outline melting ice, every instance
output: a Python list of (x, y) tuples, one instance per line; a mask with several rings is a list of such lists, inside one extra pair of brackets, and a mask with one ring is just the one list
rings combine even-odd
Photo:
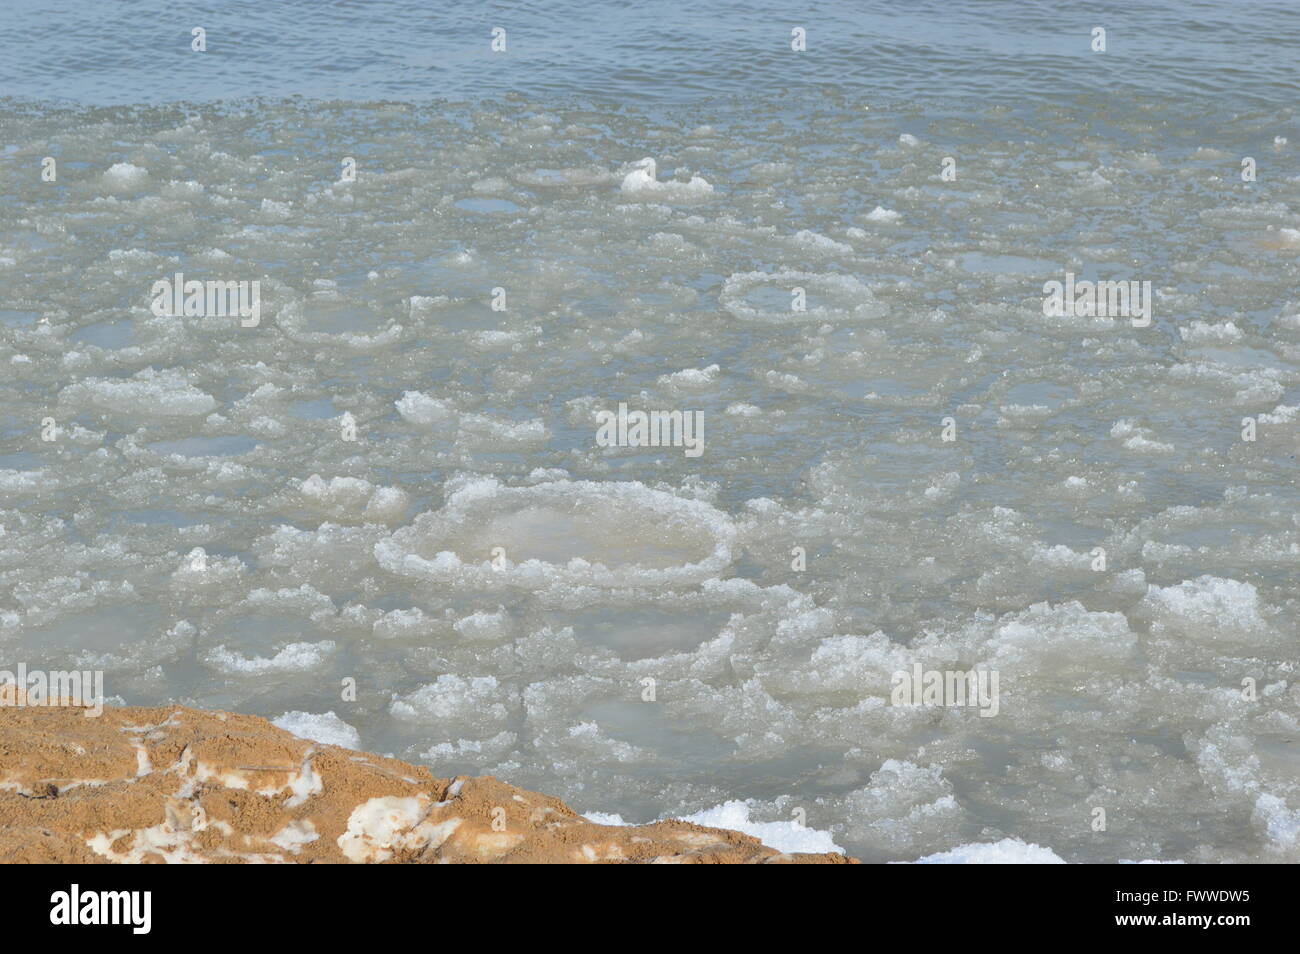
[[(1102, 118), (1052, 105), (951, 113), (830, 93), (795, 114), (783, 105), (597, 109), (516, 98), (474, 107), (402, 105), (4, 109), (0, 296), (0, 647), (9, 663), (104, 671), (110, 702), (182, 702), (263, 714), (308, 737), (426, 760), (437, 774), (490, 773), (635, 822), (673, 814), (756, 828), (797, 845), (836, 845), (865, 859), (1300, 860), (1297, 445), (1300, 441), (1300, 185), (1283, 115), (1233, 108), (1204, 127), (1153, 121), (1167, 105)], [(1043, 314), (1042, 286), (1068, 272), (1088, 281), (1151, 281), (1156, 302), (1149, 328), (1104, 315)], [(916, 666), (940, 672), (997, 671), (1001, 695), (995, 718), (968, 707), (890, 705), (891, 678)], [(619, 407), (704, 414), (705, 451), (598, 443), (599, 412)], [(151, 309), (153, 283), (180, 273), (188, 280), (260, 282), (260, 321)], [(1258, 154), (1264, 175), (1247, 187), (1236, 175), (1241, 154)], [(35, 174), (49, 154), (61, 160), (56, 184)]]

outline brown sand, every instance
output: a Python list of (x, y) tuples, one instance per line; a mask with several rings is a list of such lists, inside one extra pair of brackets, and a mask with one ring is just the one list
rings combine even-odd
[(558, 799), (513, 787), (492, 777), (441, 779), (406, 762), (303, 740), (256, 717), (178, 707), (105, 709), (100, 717), (88, 718), (77, 708), (15, 706), (12, 685), (0, 692), (0, 863), (129, 862), (267, 862), (572, 863), (601, 862), (722, 863), (856, 863), (840, 854), (783, 854), (744, 834), (674, 820), (636, 827), (603, 826), (584, 819)]

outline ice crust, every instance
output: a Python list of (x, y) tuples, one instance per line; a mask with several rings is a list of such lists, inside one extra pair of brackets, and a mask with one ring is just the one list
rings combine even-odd
[(291, 711), (271, 720), (272, 724), (302, 738), (328, 745), (336, 745), (352, 749), (361, 749), (360, 735), (356, 729), (345, 722), (332, 711), (318, 714), (296, 711)]

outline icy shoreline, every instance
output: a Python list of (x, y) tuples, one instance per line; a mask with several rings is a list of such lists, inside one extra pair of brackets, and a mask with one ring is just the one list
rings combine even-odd
[(0, 863), (227, 863), (396, 862), (419, 863), (582, 863), (605, 862), (696, 863), (850, 863), (844, 855), (782, 853), (743, 833), (674, 820), (639, 826), (607, 826), (586, 819), (555, 798), (517, 788), (491, 777), (443, 779), (398, 760), (305, 740), (256, 717), (178, 707), (105, 709), (101, 717), (87, 718), (74, 706), (15, 706), (13, 688), (8, 686), (0, 706), (0, 750), (9, 753), (0, 778)]

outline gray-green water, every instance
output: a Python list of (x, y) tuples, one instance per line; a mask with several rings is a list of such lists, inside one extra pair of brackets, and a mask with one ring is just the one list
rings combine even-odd
[[(701, 42), (695, 13), (649, 25), (645, 8), (547, 38), (569, 58), (527, 52), (510, 79), (480, 55), (426, 64), (456, 103), (406, 65), (385, 74), (361, 40), (354, 70), (331, 47), (396, 29), (379, 8), (332, 27), (327, 19), (314, 73), (305, 47), (247, 28), (262, 53), (238, 57), (209, 28), (219, 69), (57, 57), (39, 86), (11, 57), (0, 106), (0, 666), (103, 669), (109, 695), (134, 705), (182, 702), (278, 716), (299, 729), (424, 762), (444, 775), (489, 772), (631, 821), (739, 802), (722, 818), (788, 822), (801, 808), (813, 833), (786, 825), (785, 843), (824, 846), (821, 833), (865, 860), (905, 860), (1007, 837), (1047, 847), (1066, 860), (1296, 861), (1300, 850), (1300, 176), (1291, 75), (1295, 35), (1252, 16), (1292, 16), (1262, 3), (1227, 33), (1222, 4), (1121, 14), (1104, 55), (1087, 50), (1093, 17), (1037, 11), (1008, 33), (1009, 4), (946, 5), (945, 29), (920, 41), (941, 10), (855, 14), (844, 4), (834, 45), (810, 28), (808, 53), (789, 52), (788, 18), (747, 17), (695, 72), (673, 66)], [(1148, 327), (1127, 318), (1045, 317), (1044, 282), (1080, 279), (1151, 281), (1155, 313)], [(924, 669), (997, 671), (998, 709), (891, 706), (891, 677)], [(704, 450), (599, 446), (601, 410), (702, 411)], [(187, 279), (260, 281), (261, 318), (155, 315), (154, 282)], [(848, 43), (889, 34), (914, 46), (850, 54)], [(439, 49), (452, 56), (460, 17), (440, 22)], [(493, 17), (462, 27), (485, 50)], [(56, 158), (57, 179), (41, 181), (42, 159)], [(1025, 51), (1050, 37), (1042, 67)], [(1243, 157), (1255, 160), (1256, 181), (1242, 181)]]

